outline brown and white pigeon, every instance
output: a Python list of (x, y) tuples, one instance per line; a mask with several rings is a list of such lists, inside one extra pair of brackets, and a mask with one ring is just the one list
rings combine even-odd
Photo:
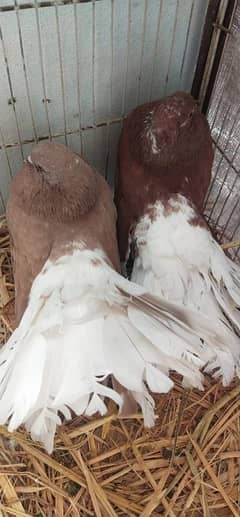
[(115, 197), (118, 213), (118, 236), (121, 262), (125, 261), (128, 244), (129, 231), (143, 214), (147, 205), (152, 204), (157, 200), (160, 193), (162, 199), (167, 202), (169, 195), (183, 193), (196, 207), (202, 213), (204, 200), (209, 185), (214, 154), (210, 132), (206, 118), (201, 114), (195, 101), (188, 93), (178, 92), (174, 95), (138, 107), (129, 114), (124, 121), (119, 146), (119, 172)]
[[(210, 181), (213, 152), (209, 128), (205, 118), (190, 95), (179, 92), (174, 95), (155, 102), (138, 107), (128, 115), (123, 126), (119, 148), (119, 173), (116, 197), (118, 212), (118, 231), (121, 259), (131, 271), (130, 276), (133, 281), (144, 287), (153, 294), (179, 304), (186, 309), (193, 309), (209, 318), (213, 332), (221, 326), (224, 346), (217, 352), (215, 364), (219, 369), (224, 384), (229, 384), (239, 367), (240, 343), (240, 269), (226, 255), (214, 239), (201, 214), (204, 198)], [(184, 332), (180, 335), (184, 338)]]
[[(154, 425), (154, 401), (149, 392), (166, 393), (174, 386), (168, 372), (173, 369), (181, 375), (186, 386), (202, 387), (201, 367), (214, 361), (220, 338), (210, 331), (207, 318), (201, 318), (193, 311), (186, 311), (167, 301), (148, 295), (145, 289), (128, 281), (119, 274), (119, 260), (116, 237), (116, 214), (111, 192), (104, 179), (77, 155), (61, 144), (45, 143), (38, 144), (13, 180), (7, 210), (7, 217), (13, 245), (14, 274), (16, 289), (16, 313), (18, 326), (0, 353), (0, 424), (8, 423), (10, 432), (24, 424), (33, 438), (42, 442), (48, 451), (52, 451), (56, 426), (62, 422), (62, 416), (69, 420), (73, 412), (78, 415), (104, 414), (107, 410), (105, 398), (113, 399), (121, 410), (124, 389), (139, 404), (143, 412), (145, 425)], [(200, 332), (205, 340), (203, 344), (195, 339)], [(116, 381), (109, 385), (110, 378)]]

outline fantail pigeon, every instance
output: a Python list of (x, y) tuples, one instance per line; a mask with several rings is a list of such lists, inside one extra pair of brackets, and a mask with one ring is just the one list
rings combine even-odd
[(210, 181), (213, 151), (210, 133), (206, 118), (200, 112), (196, 103), (190, 95), (179, 92), (174, 95), (139, 107), (130, 113), (124, 122), (119, 145), (119, 173), (116, 196), (118, 212), (118, 232), (121, 258), (130, 272), (129, 276), (135, 282), (149, 290), (152, 294), (159, 295), (186, 308), (194, 309), (208, 317), (213, 331), (221, 325), (224, 347), (217, 354), (215, 365), (220, 367), (219, 372), (225, 385), (231, 381), (239, 365), (240, 343), (239, 337), (240, 327), (240, 269), (224, 253), (212, 236), (201, 214), (204, 198)]
[[(116, 214), (110, 189), (103, 178), (77, 155), (61, 144), (43, 143), (37, 145), (13, 180), (7, 210), (8, 223), (13, 245), (13, 259), (16, 290), (16, 313), (18, 326), (0, 353), (0, 424), (8, 423), (11, 432), (24, 423), (33, 438), (41, 441), (48, 451), (52, 451), (56, 425), (61, 423), (61, 414), (70, 419), (73, 413), (89, 415), (106, 412), (105, 397), (114, 400), (121, 409), (124, 388), (141, 405), (146, 426), (154, 424), (154, 402), (148, 390), (161, 393), (169, 391), (173, 384), (168, 370), (175, 370), (181, 374), (186, 385), (201, 387), (201, 367), (215, 359), (219, 338), (209, 330), (207, 318), (200, 318), (192, 311), (186, 311), (167, 301), (146, 294), (145, 289), (130, 282), (119, 274), (119, 261), (116, 237)], [(192, 345), (199, 330), (206, 340)], [(180, 336), (184, 328), (184, 341)]]

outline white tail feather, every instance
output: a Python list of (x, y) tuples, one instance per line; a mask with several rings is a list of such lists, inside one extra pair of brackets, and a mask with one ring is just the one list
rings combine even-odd
[[(240, 356), (240, 313), (238, 309), (240, 305), (240, 268), (227, 257), (221, 248), (214, 240), (211, 234), (206, 227), (193, 224), (197, 214), (184, 196), (179, 195), (169, 201), (169, 209), (166, 214), (163, 203), (158, 202), (151, 208), (154, 213), (153, 219), (146, 215), (142, 217), (136, 228), (134, 238), (136, 242), (138, 253), (133, 267), (132, 280), (139, 283), (154, 295), (162, 296), (172, 302), (178, 302), (187, 313), (187, 323), (193, 328), (197, 328), (196, 339), (190, 343), (183, 324), (179, 334), (179, 327), (172, 326), (179, 338), (178, 354), (197, 363), (199, 357), (203, 362), (208, 361), (207, 369), (211, 372), (216, 367), (215, 376), (222, 376), (223, 384), (228, 384), (239, 370)], [(141, 328), (144, 333), (149, 332), (145, 315), (145, 329)], [(212, 342), (212, 351), (204, 344)], [(214, 350), (215, 357), (212, 361), (210, 355)], [(194, 359), (194, 351), (198, 353)], [(173, 345), (177, 344), (176, 338)]]
[[(118, 391), (105, 385), (112, 375), (128, 390), (141, 407), (146, 425), (154, 425), (154, 402), (146, 387), (155, 392), (167, 393), (173, 385), (168, 372), (174, 369), (181, 374), (186, 385), (202, 388), (201, 366), (216, 359), (216, 352), (211, 349), (217, 338), (208, 328), (205, 319), (203, 325), (209, 338), (209, 344), (195, 346), (191, 341), (196, 339), (197, 327), (188, 323), (188, 313), (183, 309), (144, 294), (144, 289), (125, 280), (108, 265), (102, 253), (98, 250), (92, 251), (76, 248), (72, 254), (63, 256), (55, 262), (48, 261), (33, 283), (27, 308), (19, 326), (0, 353), (0, 424), (8, 422), (10, 431), (24, 423), (33, 439), (42, 441), (48, 452), (52, 451), (56, 426), (61, 423), (61, 415), (71, 419), (71, 410), (80, 415), (105, 414), (107, 410), (104, 398), (112, 399), (121, 409), (122, 398)], [(180, 334), (183, 327), (187, 338), (185, 344)]]

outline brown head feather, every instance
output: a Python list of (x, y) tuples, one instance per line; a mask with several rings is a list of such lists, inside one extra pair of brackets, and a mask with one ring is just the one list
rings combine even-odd
[(50, 220), (62, 222), (69, 222), (77, 219), (88, 212), (95, 205), (97, 194), (97, 177), (95, 171), (79, 156), (63, 145), (58, 143), (48, 143), (39, 143), (34, 147), (28, 160), (24, 163), (20, 172), (21, 180), (16, 183), (17, 193), (26, 212)]
[(149, 167), (152, 173), (157, 175), (161, 166), (161, 174), (166, 166), (165, 174), (171, 173), (171, 167), (185, 159), (187, 153), (189, 161), (195, 158), (197, 154), (206, 140), (206, 134), (209, 134), (209, 141), (211, 146), (211, 139), (206, 118), (201, 113), (196, 102), (191, 95), (184, 92), (176, 92), (173, 96), (163, 98), (161, 101), (156, 101), (136, 108), (129, 117), (130, 149), (136, 161)]

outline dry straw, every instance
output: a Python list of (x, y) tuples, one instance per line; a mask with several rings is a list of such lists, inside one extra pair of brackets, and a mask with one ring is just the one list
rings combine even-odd
[[(237, 381), (227, 389), (207, 378), (204, 392), (184, 391), (176, 377), (176, 388), (167, 395), (156, 397), (158, 420), (153, 431), (144, 430), (141, 415), (134, 415), (130, 418), (118, 418), (114, 406), (110, 404), (108, 417), (92, 419), (77, 418), (69, 424), (63, 425), (57, 434), (54, 454), (50, 458), (39, 445), (33, 443), (23, 429), (10, 435), (5, 427), (0, 427), (0, 515), (4, 516), (91, 517), (119, 516), (220, 517), (240, 516), (240, 385)], [(0, 219), (0, 271), (1, 343), (5, 342), (11, 331), (14, 289), (12, 274), (9, 238), (5, 218)]]

